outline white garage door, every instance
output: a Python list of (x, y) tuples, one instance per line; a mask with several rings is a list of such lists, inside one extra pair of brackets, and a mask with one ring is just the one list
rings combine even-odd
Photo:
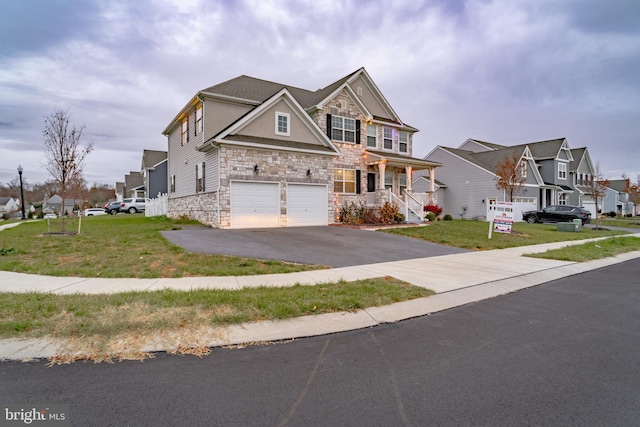
[(583, 201), (583, 202), (582, 206), (590, 212), (591, 212), (591, 216), (593, 220), (594, 219), (596, 218), (596, 211), (595, 202), (591, 201)]
[(287, 184), (287, 226), (316, 226), (328, 224), (328, 191), (326, 185)]
[(231, 182), (231, 228), (256, 228), (279, 227), (280, 205), (279, 183)]

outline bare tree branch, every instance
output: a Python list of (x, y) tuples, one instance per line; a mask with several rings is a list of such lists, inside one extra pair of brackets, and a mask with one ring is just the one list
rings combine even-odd
[(505, 156), (503, 160), (496, 164), (496, 189), (503, 191), (508, 197), (510, 202), (513, 202), (516, 195), (519, 194), (527, 180), (526, 175), (526, 160), (515, 154), (509, 156)]

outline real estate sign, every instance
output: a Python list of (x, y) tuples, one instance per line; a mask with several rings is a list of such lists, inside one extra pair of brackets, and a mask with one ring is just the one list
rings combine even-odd
[(503, 233), (510, 233), (512, 228), (513, 220), (513, 202), (506, 202), (496, 201), (492, 208), (489, 233), (488, 237), (490, 240), (493, 231)]

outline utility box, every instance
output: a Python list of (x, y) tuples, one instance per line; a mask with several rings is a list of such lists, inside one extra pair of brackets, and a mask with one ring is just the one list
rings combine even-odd
[(563, 222), (557, 223), (557, 231), (568, 232), (581, 232), (582, 228), (582, 222), (580, 219), (576, 219), (572, 221), (574, 222)]

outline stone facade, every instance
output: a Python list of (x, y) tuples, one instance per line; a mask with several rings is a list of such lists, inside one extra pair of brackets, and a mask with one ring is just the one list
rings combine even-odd
[(219, 226), (217, 205), (218, 206), (217, 192), (210, 192), (206, 193), (200, 193), (195, 195), (177, 198), (170, 198), (168, 201), (168, 208), (167, 217), (176, 219), (181, 217), (185, 217), (196, 220), (208, 226), (217, 227)]

